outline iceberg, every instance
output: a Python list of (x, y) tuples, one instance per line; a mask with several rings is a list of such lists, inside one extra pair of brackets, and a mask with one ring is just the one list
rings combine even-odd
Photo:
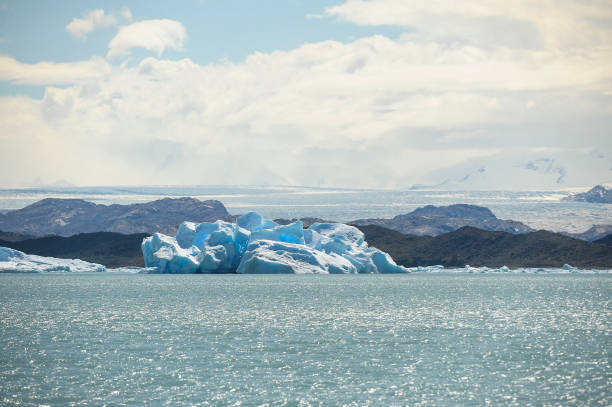
[(91, 263), (78, 259), (63, 259), (26, 254), (16, 250), (4, 247), (0, 247), (0, 273), (14, 272), (21, 273), (63, 272), (106, 272), (105, 266), (95, 263)]
[(142, 251), (148, 272), (165, 273), (228, 273), (251, 274), (337, 274), (360, 273), (406, 273), (410, 270), (396, 264), (388, 254), (367, 245), (362, 232), (355, 227), (339, 223), (315, 223), (305, 230), (301, 221), (282, 226), (254, 212), (249, 212), (232, 223), (220, 220), (213, 223), (182, 222), (175, 237), (168, 236), (158, 233), (144, 239), (142, 243)]

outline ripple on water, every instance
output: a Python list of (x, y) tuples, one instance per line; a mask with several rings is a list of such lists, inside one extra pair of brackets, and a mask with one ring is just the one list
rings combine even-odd
[(586, 276), (488, 275), (438, 275), (369, 276), (173, 276), (127, 275), (0, 275), (0, 390), (3, 404), (39, 405), (99, 404), (167, 404), (219, 405), (234, 404), (313, 405), (495, 404), (514, 405), (569, 404), (610, 404), (611, 373), (610, 366), (610, 298), (612, 277), (605, 275)]

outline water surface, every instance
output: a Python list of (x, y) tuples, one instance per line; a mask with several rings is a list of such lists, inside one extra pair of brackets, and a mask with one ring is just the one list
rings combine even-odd
[(453, 405), (609, 405), (612, 401), (611, 338), (611, 275), (453, 275), (447, 274), (286, 276), (65, 274), (61, 275), (0, 275), (0, 401), (7, 405), (222, 405)]

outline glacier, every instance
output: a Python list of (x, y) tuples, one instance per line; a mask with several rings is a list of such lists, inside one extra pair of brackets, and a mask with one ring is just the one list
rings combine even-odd
[(406, 273), (410, 270), (396, 264), (388, 254), (367, 245), (362, 232), (354, 226), (338, 223), (315, 223), (305, 230), (300, 220), (285, 226), (264, 218), (255, 211), (236, 218), (236, 224), (220, 220), (210, 223), (183, 222), (174, 237), (158, 233), (144, 239), (141, 246), (148, 273), (228, 273), (251, 274), (337, 274), (360, 273)]
[(78, 259), (63, 259), (26, 254), (20, 251), (4, 247), (0, 247), (0, 273), (14, 272), (21, 273), (65, 272), (106, 272), (105, 266), (95, 263), (91, 263)]

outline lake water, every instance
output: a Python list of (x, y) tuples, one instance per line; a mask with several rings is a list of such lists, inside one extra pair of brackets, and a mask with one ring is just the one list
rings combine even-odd
[(245, 275), (137, 275), (98, 274), (0, 275), (0, 405), (28, 405), (275, 405), (610, 405), (612, 401), (612, 329), (612, 275), (453, 275), (449, 274), (285, 276)]
[(536, 229), (571, 232), (582, 232), (596, 224), (612, 224), (612, 205), (562, 201), (569, 191), (438, 191), (416, 190), (360, 190), (295, 187), (217, 186), (187, 187), (162, 186), (158, 187), (83, 187), (0, 189), (0, 211), (19, 209), (46, 197), (67, 198), (79, 198), (102, 204), (117, 204), (141, 203), (165, 197), (191, 196), (200, 199), (219, 199), (232, 214), (242, 214), (251, 211), (257, 211), (268, 218), (296, 218), (310, 216), (345, 222), (361, 218), (388, 217), (404, 214), (424, 205), (447, 205), (463, 203), (488, 207), (500, 218), (520, 221)]

